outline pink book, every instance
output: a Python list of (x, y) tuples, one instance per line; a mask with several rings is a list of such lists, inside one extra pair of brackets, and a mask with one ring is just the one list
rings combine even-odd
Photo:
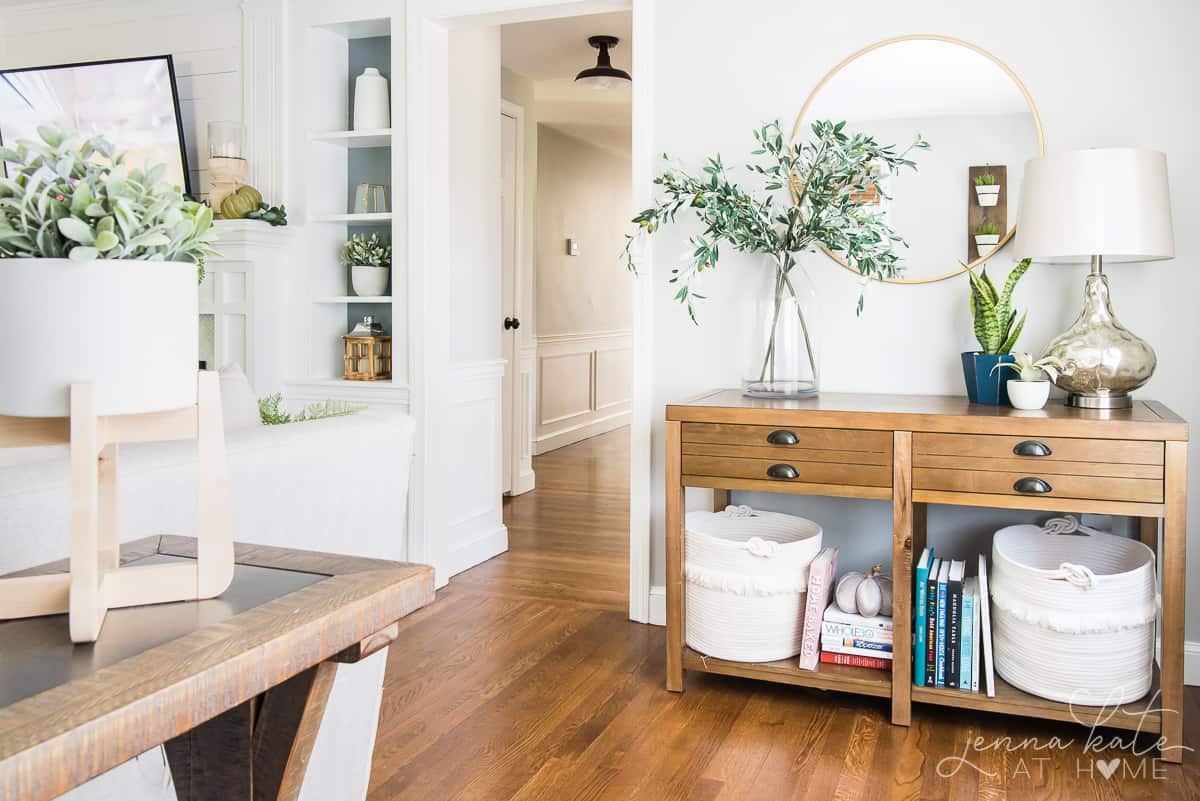
[(834, 547), (827, 547), (822, 550), (809, 566), (809, 576), (803, 625), (802, 644), (799, 662), (799, 668), (807, 670), (816, 670), (819, 659), (821, 627), (824, 610), (828, 606), (837, 569), (838, 549)]

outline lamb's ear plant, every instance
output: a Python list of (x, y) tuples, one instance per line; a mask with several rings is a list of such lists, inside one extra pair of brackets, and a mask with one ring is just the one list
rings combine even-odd
[(0, 147), (0, 159), (9, 163), (9, 177), (0, 178), (0, 258), (67, 258), (77, 261), (113, 259), (191, 262), (198, 266), (198, 277), (202, 279), (204, 259), (215, 254), (213, 244), (217, 239), (211, 208), (186, 197), (165, 178), (165, 165), (154, 165), (145, 169), (131, 168), (102, 136), (80, 141), (55, 127), (38, 127), (39, 140), (20, 139), (11, 147)]
[(1045, 380), (1056, 381), (1059, 374), (1066, 367), (1058, 357), (1052, 356), (1045, 356), (1035, 361), (1029, 352), (1013, 352), (1014, 362), (1001, 362), (993, 366), (992, 371), (1006, 367), (1018, 371), (1019, 380), (1025, 382), (1039, 382)]
[(1012, 307), (1012, 295), (1017, 283), (1031, 265), (1031, 259), (1027, 258), (1017, 264), (1008, 275), (1002, 291), (998, 291), (988, 275), (985, 266), (980, 275), (976, 275), (973, 269), (966, 269), (971, 288), (970, 305), (975, 335), (984, 354), (1009, 354), (1018, 340), (1025, 323), (1027, 313), (1023, 312), (1018, 321), (1016, 312)]
[(975, 186), (992, 186), (996, 184), (998, 180), (996, 175), (989, 173), (984, 173), (976, 176), (973, 180)]

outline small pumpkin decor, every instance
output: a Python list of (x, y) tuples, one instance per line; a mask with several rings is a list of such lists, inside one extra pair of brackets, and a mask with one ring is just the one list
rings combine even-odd
[(265, 203), (260, 192), (249, 184), (243, 184), (220, 200), (218, 208), (219, 217), (226, 220), (241, 219), (250, 219), (261, 220), (273, 226), (287, 225), (286, 210), (284, 206), (274, 207)]
[(844, 575), (838, 580), (835, 590), (835, 603), (842, 612), (869, 617), (880, 615), (890, 617), (892, 613), (893, 583), (890, 577), (881, 575), (881, 565), (875, 565), (866, 573), (852, 571)]

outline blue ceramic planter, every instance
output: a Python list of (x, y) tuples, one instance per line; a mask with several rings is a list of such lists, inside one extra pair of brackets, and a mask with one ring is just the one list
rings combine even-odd
[(969, 402), (992, 405), (1008, 405), (1007, 379), (1013, 377), (1008, 369), (994, 369), (997, 364), (1015, 362), (1012, 354), (985, 354), (977, 352), (965, 352), (960, 355)]

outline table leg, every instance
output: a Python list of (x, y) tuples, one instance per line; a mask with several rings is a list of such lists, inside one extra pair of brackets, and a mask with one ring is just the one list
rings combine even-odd
[(684, 491), (681, 474), (681, 423), (669, 420), (666, 424), (665, 470), (666, 492), (665, 535), (666, 555), (666, 640), (667, 690), (683, 692), (684, 672), (682, 662), (684, 634), (684, 592), (683, 579), (684, 561)]
[(1159, 518), (1155, 517), (1143, 517), (1138, 519), (1139, 529), (1139, 538), (1142, 543), (1146, 545), (1157, 554), (1158, 552)]
[(1167, 441), (1165, 456), (1165, 509), (1162, 531), (1162, 548), (1159, 556), (1161, 564), (1161, 663), (1162, 757), (1166, 761), (1179, 763), (1183, 760), (1184, 645), (1186, 526), (1186, 485), (1187, 479), (1186, 442)]
[(722, 512), (730, 504), (731, 496), (730, 490), (724, 489), (713, 489), (713, 512)]
[(912, 567), (914, 544), (914, 510), (911, 499), (912, 453), (912, 433), (905, 431), (896, 431), (893, 435), (893, 547), (892, 552), (893, 614), (892, 717), (893, 724), (909, 725), (911, 721), (912, 649)]

